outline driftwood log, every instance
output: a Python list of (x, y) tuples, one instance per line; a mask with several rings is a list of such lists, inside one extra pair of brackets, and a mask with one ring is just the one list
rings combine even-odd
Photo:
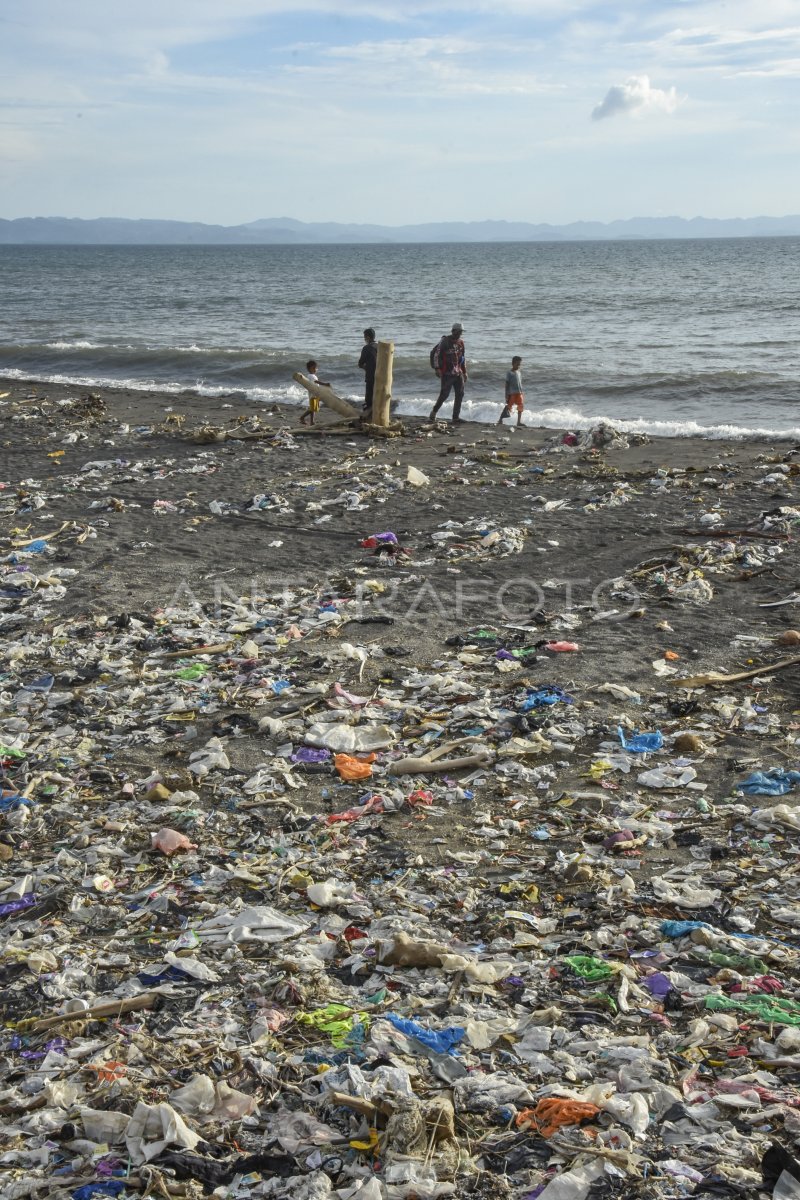
[(300, 372), (296, 372), (292, 375), (293, 380), (305, 388), (310, 395), (319, 396), (321, 402), (342, 417), (357, 421), (360, 414), (348, 401), (338, 396), (329, 385), (313, 382)]
[(800, 665), (800, 656), (794, 656), (771, 664), (763, 664), (758, 667), (747, 671), (731, 674), (712, 672), (706, 674), (683, 678), (670, 678), (668, 682), (672, 685), (689, 688), (695, 688), (713, 684), (722, 684), (754, 678), (760, 676), (766, 676), (795, 665)]
[(492, 759), (492, 752), (484, 748), (469, 755), (455, 758), (444, 758), (444, 756), (460, 745), (473, 742), (474, 738), (461, 738), (447, 743), (426, 755), (401, 759), (389, 764), (388, 770), (391, 775), (437, 773), (487, 765)]
[(158, 992), (149, 992), (133, 997), (96, 1004), (86, 1009), (60, 1014), (37, 1020), (28, 1027), (25, 1031), (36, 1033), (45, 1031), (62, 1024), (74, 1021), (85, 1021), (106, 1018), (114, 1018), (132, 1012), (154, 1008), (161, 998)]

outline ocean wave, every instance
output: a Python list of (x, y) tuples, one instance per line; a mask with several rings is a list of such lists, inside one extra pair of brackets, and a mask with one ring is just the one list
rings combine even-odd
[[(800, 425), (778, 428), (722, 422), (703, 424), (693, 419), (665, 420), (651, 416), (631, 417), (614, 416), (613, 412), (596, 411), (558, 405), (527, 409), (526, 423), (531, 426), (557, 430), (573, 430), (590, 428), (602, 422), (625, 432), (668, 438), (700, 438), (710, 440), (800, 441)], [(0, 378), (92, 388), (110, 388), (133, 391), (153, 391), (169, 396), (183, 395), (190, 402), (192, 393), (207, 398), (226, 398), (236, 395), (267, 405), (276, 403), (297, 406), (306, 404), (306, 391), (292, 382), (233, 389), (203, 382), (192, 384), (138, 377), (122, 378), (100, 375), (75, 376), (58, 373), (29, 373), (15, 369), (4, 369)], [(497, 400), (474, 400), (466, 398), (462, 407), (462, 415), (466, 420), (489, 425), (496, 424), (500, 409)], [(428, 416), (433, 398), (429, 395), (408, 397), (396, 401), (397, 415)], [(358, 407), (361, 401), (361, 394), (342, 390), (338, 393)], [(445, 406), (442, 416), (447, 417), (450, 407)]]
[[(87, 340), (75, 340), (71, 341), (57, 341), (44, 343), (44, 349), (60, 350), (85, 349), (99, 350), (105, 348), (100, 345)], [(28, 349), (27, 345), (23, 344), (17, 346), (3, 347), (3, 353), (17, 352)]]
[[(649, 436), (671, 438), (700, 438), (714, 440), (800, 440), (800, 425), (777, 429), (723, 422), (704, 425), (693, 419), (667, 420), (651, 417), (626, 418), (606, 412), (588, 411), (568, 406), (551, 406), (542, 408), (528, 408), (525, 419), (530, 426), (562, 430), (586, 429), (604, 423), (624, 432), (645, 434)], [(467, 420), (494, 425), (498, 418), (500, 407), (496, 402), (464, 400), (462, 416)], [(427, 415), (431, 405), (430, 399), (417, 398), (402, 402), (398, 412), (416, 415)], [(446, 405), (443, 414), (446, 418), (448, 410)]]
[[(246, 388), (257, 383), (274, 383), (302, 368), (310, 354), (318, 358), (327, 378), (357, 386), (361, 376), (356, 364), (358, 346), (344, 352), (326, 353), (312, 345), (305, 348), (203, 344), (193, 340), (186, 343), (162, 344), (132, 341), (100, 343), (81, 337), (71, 339), (62, 337), (45, 342), (8, 342), (0, 345), (0, 370), (14, 369), (29, 373), (31, 377), (53, 375), (81, 377), (97, 374), (117, 379), (140, 378), (192, 388), (199, 381)], [(799, 384), (796, 367), (784, 371), (698, 364), (682, 370), (654, 371), (641, 362), (607, 363), (600, 351), (588, 361), (573, 362), (543, 345), (539, 357), (532, 355), (524, 369), (529, 388), (538, 394), (579, 395), (585, 401), (594, 396), (599, 403), (649, 398), (649, 403), (692, 403), (699, 413), (709, 397), (730, 398), (735, 402), (751, 393), (766, 404), (794, 402)], [(418, 345), (396, 347), (395, 378), (408, 390), (437, 386), (426, 348), (421, 351)], [(467, 357), (475, 389), (500, 389), (509, 361), (481, 353)]]
[(145, 366), (149, 363), (169, 362), (175, 355), (188, 355), (211, 359), (222, 357), (238, 357), (244, 360), (267, 359), (294, 360), (298, 355), (293, 356), (286, 351), (267, 347), (253, 346), (248, 347), (190, 344), (152, 344), (141, 342), (117, 342), (99, 343), (84, 339), (57, 339), (52, 341), (7, 343), (0, 345), (0, 359), (29, 358), (40, 355), (45, 359), (47, 351), (76, 352), (76, 357), (81, 357), (82, 351), (91, 351), (97, 359), (118, 357), (123, 360)]

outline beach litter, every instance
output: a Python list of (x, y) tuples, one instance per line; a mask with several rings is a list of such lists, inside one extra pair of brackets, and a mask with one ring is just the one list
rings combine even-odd
[[(758, 599), (789, 588), (767, 574), (794, 554), (791, 541), (754, 555), (726, 530), (763, 525), (763, 492), (744, 490), (735, 518), (702, 542), (643, 556), (638, 540), (609, 548), (614, 593), (636, 587), (635, 618), (595, 622), (591, 603), (568, 598), (549, 559), (589, 521), (599, 544), (619, 507), (663, 505), (674, 525), (687, 526), (707, 474), (645, 470), (600, 492), (606, 433), (591, 438), (589, 463), (536, 449), (536, 486), (554, 507), (514, 505), (514, 523), (486, 500), (488, 477), (508, 496), (508, 469), (465, 454), (419, 458), (429, 482), (416, 491), (392, 448), (357, 460), (346, 447), (322, 463), (277, 431), (239, 446), (161, 451), (149, 430), (109, 451), (98, 407), (81, 471), (54, 460), (51, 476), (26, 465), (29, 527), (22, 528), (17, 494), (2, 507), (0, 626), (7, 650), (0, 681), (0, 1194), (17, 1198), (157, 1195), (372, 1200), (424, 1197), (579, 1197), (790, 1196), (800, 1173), (800, 964), (796, 834), (800, 826), (795, 657), (779, 658), (782, 612), (761, 611)], [(197, 600), (198, 574), (214, 565), (196, 540), (217, 529), (216, 556), (235, 538), (265, 554), (301, 537), (311, 565), (287, 582), (279, 571), (247, 588), (232, 577), (211, 601)], [(544, 600), (511, 617), (484, 597), (469, 616), (452, 599), (414, 610), (418, 592), (475, 563), (471, 587), (546, 560)], [(253, 477), (223, 488), (227, 453), (291, 459), (277, 490)], [(170, 569), (188, 541), (192, 586), (153, 596), (134, 571), (160, 554)], [(382, 576), (361, 552), (408, 541), (416, 555)], [(712, 595), (694, 604), (680, 589), (714, 575)], [(113, 581), (103, 571), (121, 536), (130, 548)], [(770, 533), (796, 527), (794, 510), (770, 517)], [(90, 527), (69, 510), (99, 500)], [(666, 618), (671, 646), (686, 676), (664, 658)], [(479, 498), (460, 512), (455, 501), (473, 487)], [(429, 512), (450, 487), (448, 510)]]

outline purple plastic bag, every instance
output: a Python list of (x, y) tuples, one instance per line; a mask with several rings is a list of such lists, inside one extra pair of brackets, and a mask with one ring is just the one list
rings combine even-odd
[(658, 1000), (664, 1000), (673, 989), (670, 981), (663, 973), (657, 972), (644, 977), (641, 981), (642, 985)]
[(317, 749), (303, 746), (294, 751), (291, 757), (291, 761), (295, 762), (312, 763), (319, 763), (324, 762), (330, 759), (331, 755), (330, 751), (326, 749)]
[(36, 897), (34, 893), (28, 893), (23, 896), (0, 906), (0, 917), (12, 915), (31, 907), (36, 903)]

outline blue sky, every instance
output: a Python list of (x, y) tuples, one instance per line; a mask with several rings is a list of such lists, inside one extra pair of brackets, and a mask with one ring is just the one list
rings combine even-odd
[(165, 0), (4, 0), (0, 13), (0, 216), (160, 217), (232, 224), (272, 216), (394, 224), (488, 218), (557, 223), (661, 215), (730, 217), (800, 213), (800, 132), (796, 116), (800, 68), (800, 6), (796, 0), (731, 0), (727, 3), (645, 0), (464, 0), (456, 6), (436, 0)]

